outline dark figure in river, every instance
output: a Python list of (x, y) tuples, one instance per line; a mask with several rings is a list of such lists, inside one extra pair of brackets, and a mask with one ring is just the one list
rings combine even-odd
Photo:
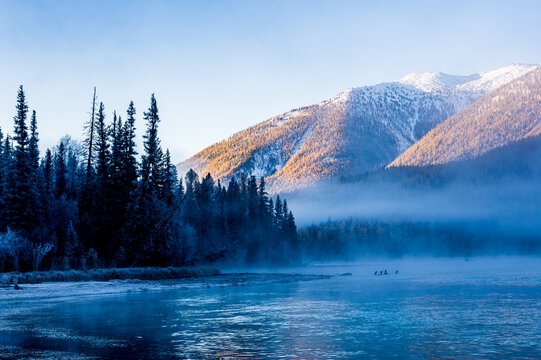
[(383, 271), (380, 270), (380, 273), (378, 274), (383, 275)]
[(395, 274), (398, 274), (398, 270), (396, 270)]
[(378, 273), (377, 269), (374, 273), (374, 275), (377, 275)]
[(387, 275), (388, 273), (386, 269), (385, 268), (384, 274)]

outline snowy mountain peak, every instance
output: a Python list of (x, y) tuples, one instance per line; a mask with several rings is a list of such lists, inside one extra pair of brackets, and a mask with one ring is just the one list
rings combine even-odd
[[(541, 136), (541, 66), (537, 68), (497, 89), (437, 126), (391, 163), (388, 167), (401, 166), (421, 166), (442, 164), (469, 159), (474, 159), (488, 152), (528, 138)], [(491, 78), (492, 84), (497, 84), (510, 75), (500, 69), (492, 72), (481, 74), (485, 79)], [(515, 71), (521, 71), (520, 66), (514, 66)]]
[(399, 83), (410, 85), (424, 91), (434, 93), (445, 93), (466, 83), (480, 79), (480, 74), (458, 75), (451, 75), (439, 72), (437, 73), (428, 73), (411, 73), (399, 80)]
[(455, 93), (470, 93), (475, 96), (482, 96), (504, 85), (539, 66), (531, 64), (513, 64), (494, 70), (477, 74), (455, 75), (451, 75), (439, 72), (437, 73), (414, 73), (407, 75), (398, 81), (400, 83), (410, 85), (427, 92), (444, 94)]

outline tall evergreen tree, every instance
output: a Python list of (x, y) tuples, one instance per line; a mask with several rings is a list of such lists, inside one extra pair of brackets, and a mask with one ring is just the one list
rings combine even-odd
[(96, 97), (96, 87), (94, 87), (93, 97), (91, 111), (91, 115), (89, 121), (85, 127), (86, 136), (85, 141), (87, 152), (86, 170), (85, 172), (87, 177), (87, 182), (91, 180), (89, 178), (92, 173), (93, 155), (93, 151), (95, 146), (94, 143), (95, 123)]
[(95, 182), (94, 197), (93, 204), (94, 208), (92, 212), (94, 237), (93, 246), (98, 253), (98, 255), (108, 261), (112, 259), (112, 248), (111, 237), (113, 232), (110, 221), (112, 196), (111, 187), (111, 157), (109, 139), (109, 129), (105, 121), (105, 111), (103, 103), (100, 102), (96, 119), (95, 141), (96, 147), (95, 151), (96, 157)]
[(103, 103), (100, 103), (95, 125), (96, 125), (95, 133), (96, 137), (95, 150), (97, 156), (96, 161), (96, 177), (97, 185), (102, 191), (109, 177), (110, 156), (109, 143), (109, 135), (108, 128), (105, 122), (105, 112)]
[(148, 111), (143, 114), (146, 121), (147, 127), (144, 137), (144, 152), (141, 158), (141, 178), (138, 191), (134, 214), (131, 219), (135, 246), (143, 254), (147, 254), (146, 259), (140, 260), (147, 263), (156, 265), (163, 261), (162, 255), (165, 250), (167, 241), (168, 223), (171, 219), (167, 214), (167, 207), (162, 203), (160, 198), (163, 188), (163, 156), (158, 135), (158, 129), (159, 119), (157, 103), (153, 93)]
[(123, 130), (122, 121), (121, 117), (117, 117), (116, 110), (113, 116), (113, 124), (111, 134), (111, 141), (112, 145), (111, 150), (111, 174), (113, 183), (120, 182), (122, 175), (122, 170), (124, 158), (123, 157)]
[(47, 149), (42, 165), (42, 176), (43, 180), (41, 190), (41, 203), (44, 209), (43, 220), (46, 224), (51, 220), (50, 211), (52, 204), (53, 199), (54, 183), (54, 177), (53, 158), (51, 150)]
[(90, 117), (88, 121), (85, 125), (85, 137), (84, 141), (86, 153), (84, 176), (81, 186), (80, 193), (78, 200), (78, 209), (79, 221), (78, 228), (79, 238), (81, 242), (87, 244), (89, 248), (95, 249), (96, 245), (96, 236), (94, 232), (95, 224), (95, 216), (97, 209), (96, 182), (95, 165), (96, 135), (97, 126), (96, 119), (96, 103), (97, 99), (96, 92), (96, 87), (94, 87)]
[(31, 223), (36, 233), (36, 227), (39, 223), (44, 211), (43, 205), (40, 201), (40, 193), (39, 154), (39, 147), (38, 145), (39, 141), (37, 127), (36, 111), (33, 109), (30, 124), (30, 134), (28, 156), (28, 171), (27, 175), (30, 188), (30, 194), (28, 212), (29, 210), (28, 216), (32, 219)]
[(58, 199), (63, 196), (67, 196), (67, 171), (65, 157), (66, 155), (64, 142), (60, 142), (57, 152), (55, 156), (54, 169), (55, 176), (54, 177), (54, 189), (55, 198)]
[(282, 202), (279, 196), (278, 197), (277, 195), (275, 203), (274, 216), (275, 229), (280, 230), (283, 222), (284, 214), (283, 216), (283, 211)]
[(29, 139), (27, 121), (28, 106), (26, 102), (24, 91), (21, 84), (18, 91), (16, 108), (17, 112), (14, 118), (14, 138), (15, 144), (14, 155), (14, 159), (11, 172), (8, 178), (8, 203), (6, 209), (6, 213), (9, 225), (13, 228), (28, 234), (33, 227), (36, 221), (32, 200), (35, 195), (32, 190), (32, 178), (28, 176), (31, 172), (31, 168), (29, 154)]
[(159, 193), (160, 189), (163, 184), (162, 164), (163, 156), (158, 135), (158, 125), (160, 121), (157, 104), (154, 94), (151, 95), (151, 103), (148, 111), (144, 113), (144, 118), (147, 123), (147, 129), (144, 137), (144, 154), (142, 155), (141, 172), (141, 180), (144, 191)]
[(38, 141), (39, 141), (38, 137), (37, 124), (36, 113), (35, 109), (32, 113), (30, 125), (30, 129), (29, 152), (29, 159), (31, 168), (35, 171), (37, 171), (39, 164), (39, 154)]
[(133, 192), (137, 179), (137, 162), (136, 155), (137, 157), (135, 138), (136, 137), (135, 130), (135, 118), (136, 110), (133, 101), (129, 105), (127, 112), (127, 118), (123, 128), (123, 146), (122, 153), (124, 158), (123, 163), (123, 168), (122, 173), (125, 180), (125, 185)]
[(167, 206), (173, 206), (175, 198), (175, 190), (178, 181), (177, 174), (175, 167), (171, 162), (170, 153), (167, 148), (163, 163), (163, 184), (161, 198), (166, 202)]

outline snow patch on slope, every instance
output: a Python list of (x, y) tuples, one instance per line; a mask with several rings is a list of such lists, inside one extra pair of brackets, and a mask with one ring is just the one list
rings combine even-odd
[(311, 133), (313, 128), (313, 125), (312, 125), (308, 127), (308, 128), (301, 137), (295, 145), (295, 146), (291, 154), (291, 158), (292, 157), (297, 153)]
[(273, 120), (272, 125), (278, 127), (282, 126), (289, 121), (297, 117), (307, 115), (308, 113), (308, 107), (301, 107), (303, 108), (294, 109), (290, 111), (285, 113), (281, 116), (278, 117)]

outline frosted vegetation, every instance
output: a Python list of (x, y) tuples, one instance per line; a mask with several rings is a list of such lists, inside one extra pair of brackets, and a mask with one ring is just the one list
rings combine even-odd
[(92, 281), (126, 280), (130, 279), (147, 280), (154, 280), (177, 279), (219, 275), (220, 271), (212, 267), (190, 266), (192, 267), (167, 267), (159, 268), (155, 267), (135, 268), (115, 268), (82, 270), (48, 271), (38, 271), (23, 273), (8, 273), (0, 274), (0, 285), (21, 284), (37, 284), (47, 282), (69, 282)]

